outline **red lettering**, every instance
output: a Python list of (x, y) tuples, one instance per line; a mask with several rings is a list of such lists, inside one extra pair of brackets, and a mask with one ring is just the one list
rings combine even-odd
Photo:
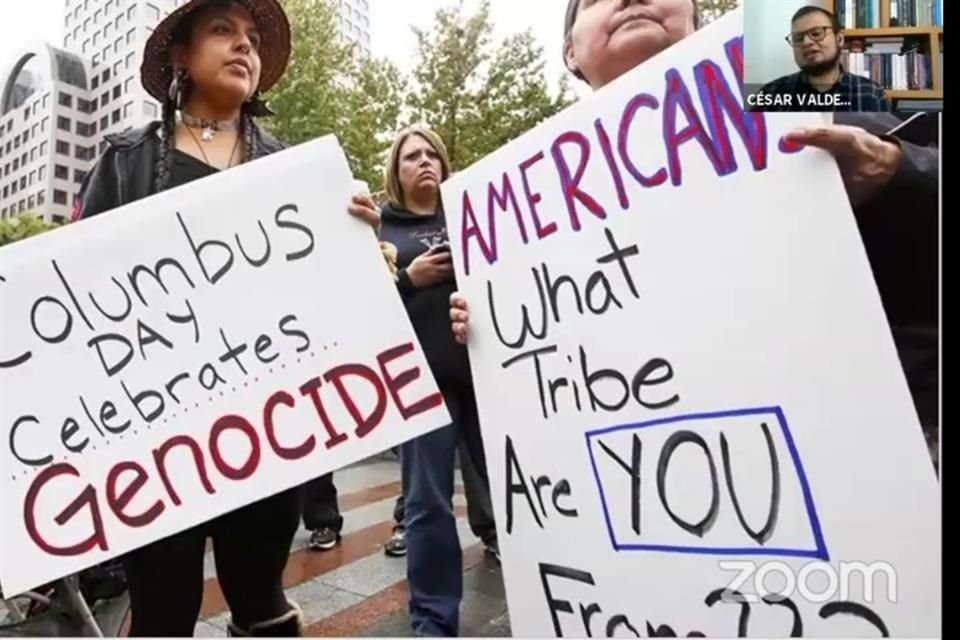
[(737, 171), (737, 163), (733, 151), (725, 115), (731, 119), (749, 154), (753, 169), (757, 171), (765, 170), (767, 163), (767, 137), (764, 117), (762, 113), (744, 112), (740, 99), (736, 97), (719, 67), (711, 61), (703, 61), (695, 67), (694, 72), (702, 105), (705, 111), (714, 147), (719, 157), (724, 174)]
[(303, 385), (299, 389), (302, 395), (309, 395), (329, 437), (325, 444), (325, 448), (329, 449), (347, 440), (348, 436), (344, 433), (339, 433), (329, 418), (318, 392), (322, 384), (321, 378), (314, 378)]
[[(551, 152), (560, 177), (561, 188), (564, 194), (572, 229), (577, 232), (582, 228), (576, 206), (576, 201), (580, 202), (596, 217), (600, 219), (606, 219), (606, 212), (598, 202), (589, 194), (580, 188), (580, 183), (583, 178), (590, 156), (590, 142), (582, 133), (571, 131), (559, 135), (552, 145)], [(562, 145), (574, 144), (580, 148), (580, 156), (578, 165), (573, 175), (562, 151)]]
[[(357, 426), (355, 433), (359, 438), (365, 437), (381, 422), (385, 414), (386, 406), (385, 390), (383, 384), (374, 371), (365, 365), (357, 364), (344, 364), (330, 370), (323, 376), (326, 381), (333, 384), (344, 404)], [(365, 418), (361, 413), (343, 382), (345, 376), (354, 376), (367, 381), (375, 388), (377, 399), (374, 409)]]
[[(107, 479), (107, 496), (108, 504), (118, 520), (132, 528), (144, 527), (154, 521), (165, 509), (165, 505), (158, 499), (146, 512), (139, 515), (129, 515), (123, 512), (134, 497), (147, 481), (149, 477), (144, 468), (135, 462), (125, 461), (117, 464), (109, 471)], [(119, 478), (126, 471), (132, 471), (137, 475), (121, 493), (117, 496), (117, 486)]]
[(442, 405), (443, 401), (441, 393), (434, 393), (418, 400), (409, 406), (405, 405), (400, 397), (400, 391), (414, 381), (420, 378), (420, 367), (408, 368), (394, 377), (387, 369), (387, 364), (398, 358), (414, 351), (413, 343), (406, 343), (384, 351), (377, 356), (381, 374), (393, 401), (405, 421), (417, 415), (433, 409)]
[(63, 547), (55, 546), (46, 540), (40, 532), (36, 522), (37, 501), (40, 493), (47, 484), (58, 477), (66, 475), (74, 477), (81, 476), (76, 468), (67, 463), (53, 464), (39, 473), (32, 482), (25, 497), (23, 514), (25, 526), (32, 541), (43, 551), (54, 556), (72, 556), (81, 555), (98, 546), (103, 551), (109, 550), (102, 518), (99, 508), (95, 489), (89, 483), (76, 499), (67, 506), (54, 520), (58, 525), (63, 526), (85, 507), (89, 508), (94, 530), (90, 537), (71, 546)]
[(512, 207), (519, 231), (524, 244), (528, 244), (528, 238), (522, 215), (508, 174), (503, 171), (501, 192), (498, 192), (495, 186), (492, 182), (488, 184), (488, 222), (491, 239), (491, 245), (496, 255), (496, 226), (495, 215), (498, 210), (506, 212), (508, 205)]
[[(222, 475), (232, 480), (243, 480), (251, 476), (257, 469), (261, 456), (259, 439), (253, 426), (243, 417), (235, 415), (228, 415), (220, 418), (214, 423), (210, 433), (210, 451), (213, 462)], [(230, 465), (223, 457), (220, 446), (220, 436), (228, 430), (238, 430), (246, 436), (250, 443), (251, 449), (246, 461), (238, 468)]]
[(470, 262), (469, 241), (474, 237), (480, 250), (488, 264), (493, 264), (497, 260), (495, 241), (488, 244), (479, 227), (468, 192), (464, 189), (462, 200), (463, 215), (461, 229), (461, 236), (462, 254), (464, 258), (464, 269), (466, 274), (470, 274)]
[(654, 110), (659, 108), (659, 103), (656, 98), (648, 94), (642, 93), (633, 97), (628, 103), (621, 118), (618, 136), (618, 151), (622, 162), (629, 173), (641, 186), (648, 188), (658, 186), (664, 183), (668, 177), (666, 169), (662, 167), (655, 172), (650, 178), (642, 174), (629, 156), (628, 145), (630, 130), (638, 110), (643, 106)]
[(610, 139), (601, 119), (597, 118), (595, 122), (595, 128), (601, 148), (616, 189), (620, 206), (625, 210), (629, 207), (629, 201), (626, 193), (623, 179), (619, 168), (615, 160)]
[(193, 455), (193, 460), (202, 484), (207, 493), (211, 495), (216, 492), (209, 480), (205, 465), (203, 454), (197, 442), (188, 436), (182, 435), (172, 437), (166, 441), (157, 449), (153, 451), (154, 461), (168, 495), (175, 506), (181, 506), (181, 501), (171, 482), (165, 465), (166, 457), (173, 448), (180, 445), (188, 447)]
[[(726, 171), (712, 141), (706, 133), (702, 122), (693, 105), (692, 99), (684, 81), (676, 69), (669, 69), (666, 73), (667, 86), (663, 110), (663, 132), (665, 148), (667, 152), (671, 181), (674, 186), (679, 186), (682, 181), (682, 172), (679, 155), (679, 148), (688, 141), (697, 140), (710, 161), (718, 175), (725, 175)], [(687, 126), (677, 132), (677, 108), (682, 110), (688, 122)]]
[(264, 406), (263, 415), (266, 437), (272, 449), (283, 460), (294, 460), (308, 456), (316, 447), (316, 436), (310, 435), (302, 444), (291, 448), (280, 445), (276, 435), (274, 419), (274, 413), (277, 406), (281, 404), (292, 408), (296, 405), (294, 398), (286, 392), (278, 391), (269, 398)]
[(544, 227), (540, 220), (536, 205), (543, 199), (539, 192), (533, 194), (528, 180), (527, 171), (535, 164), (545, 158), (544, 153), (541, 151), (520, 163), (519, 168), (521, 175), (524, 192), (537, 236), (542, 239), (556, 232), (558, 228), (556, 222), (551, 222)]
[(735, 74), (738, 86), (742, 88), (744, 83), (744, 69), (743, 46), (743, 37), (739, 36), (732, 39), (725, 44), (725, 51), (728, 59)]

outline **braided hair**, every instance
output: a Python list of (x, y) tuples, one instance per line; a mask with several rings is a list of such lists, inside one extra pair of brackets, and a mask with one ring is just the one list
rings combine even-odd
[[(175, 134), (177, 106), (172, 98), (168, 97), (163, 101), (160, 132), (161, 136), (160, 151), (155, 165), (154, 178), (154, 192), (158, 193), (166, 189), (170, 183), (173, 155), (175, 148)], [(252, 160), (256, 141), (256, 126), (253, 112), (255, 108), (252, 102), (245, 102), (241, 111), (240, 126), (240, 133), (242, 140), (241, 162), (246, 163)]]
[[(155, 165), (154, 176), (154, 192), (160, 192), (169, 187), (175, 143), (176, 112), (182, 105), (177, 103), (178, 98), (184, 103), (189, 90), (185, 76), (180, 76), (182, 96), (165, 96), (162, 107), (160, 135), (161, 139), (160, 151)], [(255, 116), (261, 112), (262, 106), (257, 92), (252, 99), (244, 103), (241, 111), (240, 128), (243, 144), (241, 162), (246, 163), (253, 157), (256, 133)], [(172, 44), (188, 44), (196, 13), (185, 18), (172, 37)], [(213, 5), (228, 6), (236, 2), (246, 7), (244, 0), (214, 0)]]

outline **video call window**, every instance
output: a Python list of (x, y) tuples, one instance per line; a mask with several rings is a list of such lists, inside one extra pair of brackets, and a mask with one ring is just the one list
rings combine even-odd
[(742, 0), (744, 20), (744, 109), (763, 112), (822, 112), (943, 111), (943, 0)]

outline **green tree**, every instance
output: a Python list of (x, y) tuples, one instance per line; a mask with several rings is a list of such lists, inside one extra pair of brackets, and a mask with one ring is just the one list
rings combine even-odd
[(388, 62), (360, 55), (355, 45), (343, 42), (338, 36), (335, 9), (331, 0), (287, 0), (286, 7), (291, 24), (293, 41), (290, 62), (285, 76), (267, 98), (276, 115), (264, 121), (268, 130), (284, 142), (297, 144), (333, 133), (338, 137), (356, 178), (366, 181), (374, 191), (382, 184), (383, 155), (390, 142), (390, 136), (397, 128), (403, 101), (405, 81), (395, 66)]
[(740, 5), (740, 0), (698, 0), (698, 9), (700, 13), (701, 24), (707, 24), (719, 18)]
[(383, 170), (388, 150), (394, 134), (399, 127), (407, 81), (397, 67), (387, 60), (365, 58), (360, 60), (350, 77), (345, 93), (345, 118), (337, 129), (337, 133), (356, 178), (367, 182), (372, 192), (377, 192), (383, 185)]
[(0, 246), (1, 246), (42, 233), (57, 227), (58, 225), (47, 222), (32, 212), (28, 212), (6, 220), (0, 220)]
[(485, 0), (474, 14), (465, 13), (462, 1), (456, 6), (437, 11), (430, 29), (415, 29), (418, 56), (408, 101), (412, 118), (429, 126), (442, 136), (449, 153), (454, 170), (462, 169), (526, 131), (571, 103), (572, 99), (567, 86), (562, 84), (557, 95), (551, 95), (544, 71), (544, 55), (529, 32), (518, 34), (495, 46), (492, 40), (489, 1)]
[(277, 115), (263, 121), (268, 130), (280, 139), (290, 144), (297, 144), (337, 131), (343, 117), (345, 104), (344, 85), (353, 65), (352, 48), (338, 39), (335, 9), (329, 0), (286, 0), (285, 4), (291, 25), (292, 44), (289, 64), (285, 75), (266, 98)]

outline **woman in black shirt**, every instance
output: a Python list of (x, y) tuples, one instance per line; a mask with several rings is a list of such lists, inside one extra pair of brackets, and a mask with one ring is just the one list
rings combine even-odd
[[(162, 121), (123, 135), (107, 137), (108, 146), (85, 182), (74, 218), (87, 218), (162, 191), (220, 172), (283, 148), (260, 129), (253, 119), (268, 112), (258, 96), (280, 80), (290, 54), (290, 26), (278, 0), (190, 0), (160, 23), (146, 45), (141, 75), (145, 89), (163, 104)], [(193, 636), (203, 597), (205, 540), (212, 538), (219, 582), (231, 612), (230, 631), (233, 636), (296, 636), (301, 634), (300, 612), (285, 598), (281, 578), (299, 522), (299, 492), (293, 488), (133, 551), (123, 558), (131, 599), (132, 619), (131, 636)]]

